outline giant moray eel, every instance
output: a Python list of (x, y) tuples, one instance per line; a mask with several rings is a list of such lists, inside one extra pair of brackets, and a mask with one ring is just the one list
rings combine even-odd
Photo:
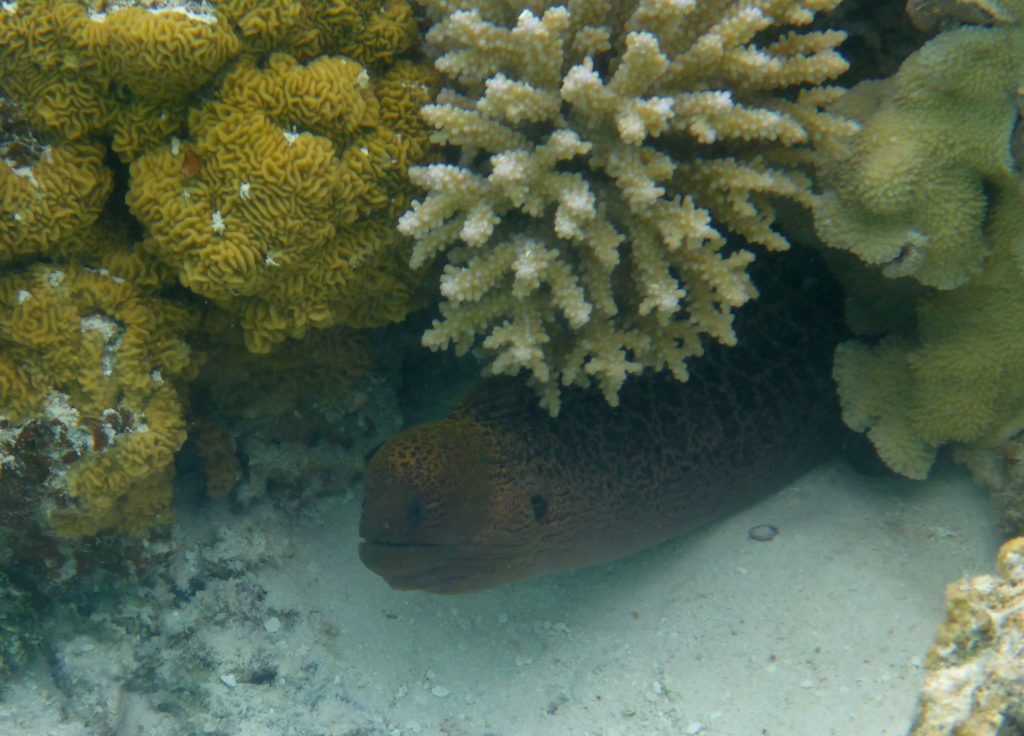
[(365, 565), (395, 588), (452, 593), (484, 589), (526, 577), (609, 561), (686, 532), (762, 498), (804, 474), (836, 447), (842, 432), (831, 374), (832, 351), (841, 334), (841, 295), (813, 253), (773, 255), (754, 277), (762, 296), (739, 311), (736, 318), (737, 347), (711, 346), (693, 363), (689, 382), (681, 383), (659, 374), (625, 382), (619, 408), (611, 408), (594, 392), (564, 391), (561, 414), (554, 420), (538, 407), (535, 396), (517, 379), (490, 379), (470, 391), (448, 417), (403, 431), (377, 451), (366, 471), (360, 554)]

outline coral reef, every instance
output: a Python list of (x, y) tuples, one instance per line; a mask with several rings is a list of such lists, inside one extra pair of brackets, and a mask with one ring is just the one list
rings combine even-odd
[(94, 11), (87, 3), (70, 0), (45, 0), (29, 3), (7, 3), (0, 15), (0, 87), (24, 104), (31, 122), (71, 140), (80, 140), (98, 133), (111, 134), (113, 150), (127, 159), (183, 126), (186, 97), (203, 86), (227, 61), (240, 53), (242, 45), (228, 24), (214, 16), (187, 12), (183, 9), (116, 7), (109, 13)]
[(948, 734), (970, 734), (978, 736), (1018, 733), (1024, 725), (1024, 538), (1017, 538), (1004, 544), (998, 554), (998, 576), (987, 575), (952, 583), (947, 589), (947, 617), (925, 662), (929, 672), (924, 681), (911, 736), (936, 736)]
[(194, 376), (196, 359), (182, 338), (194, 319), (189, 312), (165, 300), (148, 296), (121, 278), (71, 265), (58, 268), (39, 264), (22, 273), (13, 273), (0, 278), (0, 407), (5, 437), (15, 438), (12, 454), (4, 455), (0, 494), (22, 494), (16, 479), (26, 474), (20, 465), (40, 462), (35, 454), (18, 445), (16, 439), (40, 434), (67, 440), (51, 443), (61, 454), (48, 460), (49, 469), (34, 496), (39, 496), (37, 513), (59, 536), (76, 537), (110, 529), (128, 535), (140, 535), (155, 522), (168, 521), (173, 455), (185, 440), (183, 413), (176, 381)]
[(943, 33), (909, 58), (891, 80), (861, 84), (835, 106), (838, 111), (864, 123), (847, 148), (835, 147), (822, 167), (822, 184), (832, 189), (823, 195), (816, 211), (816, 228), (829, 247), (852, 252), (877, 273), (850, 264), (839, 269), (850, 299), (851, 326), (865, 339), (845, 343), (837, 350), (834, 371), (847, 425), (867, 433), (881, 458), (893, 469), (912, 478), (926, 477), (941, 446), (955, 445), (977, 476), (993, 477), (981, 455), (1000, 453), (1000, 447), (1024, 428), (1024, 252), (1024, 185), (1012, 146), (1019, 115), (1019, 86), (1024, 80), (1024, 29), (1017, 23), (987, 28), (965, 27)]
[(418, 34), (411, 7), (405, 0), (341, 2), (337, 0), (254, 2), (250, 0), (231, 0), (211, 6), (205, 3), (179, 4), (112, 1), (99, 4), (78, 0), (39, 0), (35, 2), (5, 3), (0, 13), (0, 87), (23, 104), (32, 123), (75, 141), (99, 134), (111, 135), (113, 150), (127, 162), (149, 147), (163, 143), (169, 135), (184, 133), (188, 110), (197, 94), (234, 60), (283, 50), (304, 61), (325, 54), (343, 54), (377, 70), (414, 46)]
[(7, 263), (20, 257), (59, 256), (74, 248), (77, 235), (91, 227), (97, 220), (112, 188), (112, 174), (103, 164), (104, 151), (101, 146), (90, 143), (66, 143), (44, 147), (12, 159), (5, 155), (0, 162), (0, 210), (7, 215), (0, 220), (0, 263)]
[(795, 30), (837, 3), (784, 0), (712, 3), (644, 0), (614, 4), (591, 0), (568, 3), (494, 0), (483, 2), (429, 0), (426, 5), (434, 24), (426, 35), (451, 86), (424, 113), (440, 141), (462, 148), (461, 166), (440, 164), (412, 169), (412, 180), (429, 191), (400, 221), (400, 230), (417, 238), (412, 263), (417, 267), (443, 254), (447, 261), (441, 281), (441, 317), (423, 338), (435, 350), (451, 344), (461, 353), (476, 345), (495, 374), (527, 372), (545, 407), (557, 413), (560, 385), (596, 383), (613, 405), (625, 377), (646, 368), (668, 368), (680, 381), (687, 377), (686, 360), (702, 352), (702, 336), (732, 344), (732, 311), (757, 294), (745, 271), (754, 254), (726, 245), (727, 232), (771, 250), (787, 248), (787, 240), (773, 229), (775, 198), (811, 203), (810, 183), (802, 168), (812, 150), (848, 133), (848, 123), (821, 110), (841, 93), (823, 84), (847, 68), (834, 47), (845, 37), (840, 32)]
[[(39, 576), (52, 580), (70, 577), (91, 540), (140, 537), (170, 521), (170, 485), (175, 454), (185, 441), (186, 419), (195, 433), (211, 495), (224, 495), (244, 476), (234, 419), (296, 412), (307, 395), (343, 402), (354, 381), (368, 372), (369, 352), (358, 330), (399, 320), (422, 301), (417, 275), (408, 267), (410, 245), (393, 226), (411, 198), (407, 167), (429, 160), (429, 131), (418, 110), (433, 94), (437, 75), (429, 66), (402, 58), (418, 41), (417, 24), (408, 1), (353, 0), (192, 3), (65, 0), (4, 3), (0, 11), (0, 234), (0, 329), (0, 529), (15, 529), (12, 544), (40, 558)], [(299, 345), (294, 340), (260, 363), (235, 350), (267, 352), (271, 346), (335, 324), (348, 328)], [(218, 360), (233, 355), (195, 387), (202, 347)], [(187, 411), (187, 395), (220, 392), (208, 413)], [(226, 377), (229, 365), (249, 378)]]
[[(950, 289), (962, 285), (981, 270), (991, 248), (983, 231), (988, 205), (985, 186), (1003, 190), (1015, 187), (1019, 176), (1008, 145), (1018, 114), (1014, 99), (1024, 74), (1024, 32), (1014, 28), (963, 28), (940, 35), (908, 59), (892, 79), (855, 88), (839, 106), (844, 113), (865, 122), (845, 155), (835, 156), (823, 169), (832, 191), (825, 195), (815, 213), (818, 232), (831, 247), (850, 250), (867, 263), (880, 266), (888, 277), (907, 276), (933, 288)], [(971, 63), (957, 63), (967, 57)]]
[(248, 51), (258, 53), (272, 50), (288, 53), (300, 59), (306, 59), (322, 54), (340, 54), (353, 58), (367, 67), (392, 63), (397, 56), (411, 49), (417, 41), (417, 26), (411, 5), (404, 0), (353, 0), (346, 2), (334, 0), (218, 0), (215, 8), (238, 29)]
[(368, 327), (402, 319), (414, 304), (415, 280), (404, 261), (407, 255), (392, 223), (409, 200), (405, 170), (427, 154), (427, 134), (414, 111), (430, 97), (431, 72), (403, 61), (373, 79), (362, 65), (344, 57), (321, 57), (305, 65), (284, 54), (274, 54), (263, 69), (243, 62), (225, 78), (217, 100), (192, 112), (190, 120), (191, 139), (173, 142), (145, 153), (132, 164), (128, 205), (148, 230), (146, 249), (178, 272), (181, 284), (238, 315), (250, 351), (261, 352), (289, 337), (302, 337), (310, 327)]

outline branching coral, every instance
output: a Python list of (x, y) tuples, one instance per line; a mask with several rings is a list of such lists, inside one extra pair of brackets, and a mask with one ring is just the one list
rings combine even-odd
[(560, 385), (597, 383), (612, 404), (625, 377), (646, 368), (666, 368), (685, 381), (687, 359), (700, 354), (702, 335), (732, 344), (732, 311), (757, 294), (745, 271), (754, 254), (725, 245), (728, 232), (771, 250), (787, 248), (787, 240), (772, 228), (776, 198), (810, 204), (809, 181), (802, 168), (810, 152), (849, 132), (848, 122), (821, 111), (840, 91), (821, 85), (846, 69), (835, 49), (843, 33), (793, 30), (835, 5), (834, 0), (729, 2), (575, 0), (571, 2), (504, 0), (427, 0), (434, 24), (426, 38), (441, 52), (436, 64), (452, 84), (424, 113), (440, 141), (462, 148), (461, 164), (413, 168), (412, 179), (430, 192), (400, 219), (400, 230), (417, 238), (412, 263), (418, 267), (444, 253), (447, 263), (441, 282), (441, 318), (423, 337), (428, 347), (480, 348), (493, 374), (527, 371), (546, 408), (557, 413)]
[[(195, 375), (195, 359), (182, 337), (194, 320), (188, 312), (166, 301), (148, 295), (118, 277), (74, 266), (56, 268), (39, 264), (22, 273), (12, 273), (0, 279), (0, 408), (5, 434), (19, 435), (19, 428), (46, 418), (40, 431), (65, 434), (71, 442), (60, 458), (54, 458), (39, 511), (60, 536), (75, 537), (108, 529), (139, 536), (154, 524), (168, 520), (173, 456), (184, 440), (184, 419), (175, 381)], [(19, 493), (8, 481), (13, 465), (32, 460), (23, 452), (5, 459), (6, 466), (0, 478), (0, 494)]]
[(284, 54), (272, 56), (265, 70), (243, 63), (224, 80), (218, 100), (193, 112), (189, 125), (194, 138), (158, 148), (134, 161), (128, 204), (149, 232), (147, 249), (177, 271), (183, 285), (238, 314), (250, 349), (260, 353), (288, 337), (301, 337), (308, 328), (339, 324), (362, 327), (401, 319), (412, 306), (413, 282), (392, 223), (408, 200), (404, 169), (425, 157), (428, 134), (415, 119), (417, 106), (430, 96), (431, 73), (407, 62), (397, 63), (376, 80), (357, 62), (341, 57), (322, 57), (305, 65)]

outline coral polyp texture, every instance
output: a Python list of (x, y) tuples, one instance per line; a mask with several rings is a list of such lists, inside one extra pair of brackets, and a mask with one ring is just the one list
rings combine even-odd
[[(944, 32), (907, 59), (893, 79), (856, 86), (836, 107), (863, 122), (862, 130), (822, 166), (821, 186), (826, 189), (816, 213), (816, 226), (826, 245), (852, 253), (862, 263), (845, 269), (854, 330), (866, 339), (846, 342), (836, 352), (834, 371), (846, 423), (866, 433), (890, 468), (912, 478), (926, 478), (940, 448), (951, 445), (979, 479), (994, 479), (1003, 445), (1024, 430), (1024, 185), (1021, 175), (1021, 91), (1024, 80), (1024, 3), (1001, 4), (1003, 15), (995, 27), (963, 27)], [(874, 306), (886, 292), (893, 295), (885, 312)], [(852, 276), (874, 270), (874, 279)]]
[(304, 65), (288, 55), (275, 54), (262, 69), (244, 62), (225, 78), (217, 99), (190, 114), (190, 139), (173, 141), (141, 156), (132, 165), (128, 205), (148, 231), (145, 249), (178, 272), (181, 284), (238, 315), (250, 351), (267, 352), (273, 344), (290, 337), (302, 337), (309, 328), (342, 325), (361, 328), (401, 320), (413, 305), (415, 280), (405, 261), (407, 253), (393, 223), (409, 200), (406, 169), (427, 155), (427, 132), (415, 112), (431, 95), (432, 71), (403, 61), (375, 77), (353, 59), (323, 56)]
[(460, 148), (460, 162), (413, 168), (411, 178), (429, 193), (399, 220), (401, 231), (417, 239), (411, 263), (417, 267), (443, 256), (441, 317), (423, 337), (429, 348), (479, 349), (493, 374), (526, 372), (549, 412), (558, 412), (560, 385), (596, 383), (613, 405), (624, 379), (647, 368), (668, 369), (681, 381), (687, 378), (686, 359), (702, 354), (702, 336), (732, 344), (732, 311), (757, 295), (746, 270), (754, 254), (726, 243), (729, 234), (772, 251), (787, 248), (787, 240), (773, 228), (775, 200), (788, 199), (806, 205), (813, 199), (804, 166), (813, 150), (849, 133), (849, 123), (822, 110), (842, 93), (824, 84), (847, 68), (835, 47), (845, 37), (841, 32), (798, 30), (837, 2), (780, 0), (711, 3), (680, 0), (525, 2), (514, 0), (428, 0), (425, 5), (434, 23), (426, 36), (450, 85), (423, 111), (440, 141)]
[[(0, 482), (0, 505), (7, 509), (25, 497), (36, 501), (35, 519), (43, 527), (65, 538), (91, 535), (104, 530), (139, 536), (154, 524), (170, 520), (170, 482), (174, 454), (186, 438), (179, 382), (194, 376), (197, 362), (183, 337), (195, 320), (187, 310), (144, 292), (116, 275), (72, 265), (57, 267), (38, 264), (0, 278), (0, 420), (4, 451)], [(40, 466), (48, 470), (38, 478)]]
[(947, 588), (946, 619), (926, 660), (927, 675), (923, 684), (911, 736), (937, 736), (949, 734), (997, 734), (1018, 732), (1024, 721), (1024, 536), (1005, 543), (997, 554), (997, 575), (987, 575), (951, 583)]
[(942, 34), (909, 58), (892, 79), (859, 86), (841, 103), (849, 115), (865, 119), (864, 126), (844, 155), (835, 156), (824, 168), (831, 187), (818, 208), (815, 218), (820, 235), (832, 247), (848, 250), (891, 277), (908, 276), (927, 286), (948, 290), (961, 285), (982, 270), (991, 247), (984, 233), (988, 201), (986, 187), (1008, 187), (1018, 176), (1008, 145), (1019, 113), (1014, 102), (1024, 69), (1024, 36), (1019, 28), (964, 28)]

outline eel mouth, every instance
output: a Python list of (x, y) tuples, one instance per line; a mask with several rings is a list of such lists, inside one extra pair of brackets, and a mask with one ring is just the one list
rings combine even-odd
[(509, 567), (500, 554), (500, 550), (481, 546), (420, 542), (406, 542), (376, 539), (363, 539), (359, 546), (359, 555), (362, 562), (369, 570), (382, 577), (394, 590), (418, 590), (435, 593), (460, 593), (480, 590), (502, 584), (506, 579), (503, 574)]

